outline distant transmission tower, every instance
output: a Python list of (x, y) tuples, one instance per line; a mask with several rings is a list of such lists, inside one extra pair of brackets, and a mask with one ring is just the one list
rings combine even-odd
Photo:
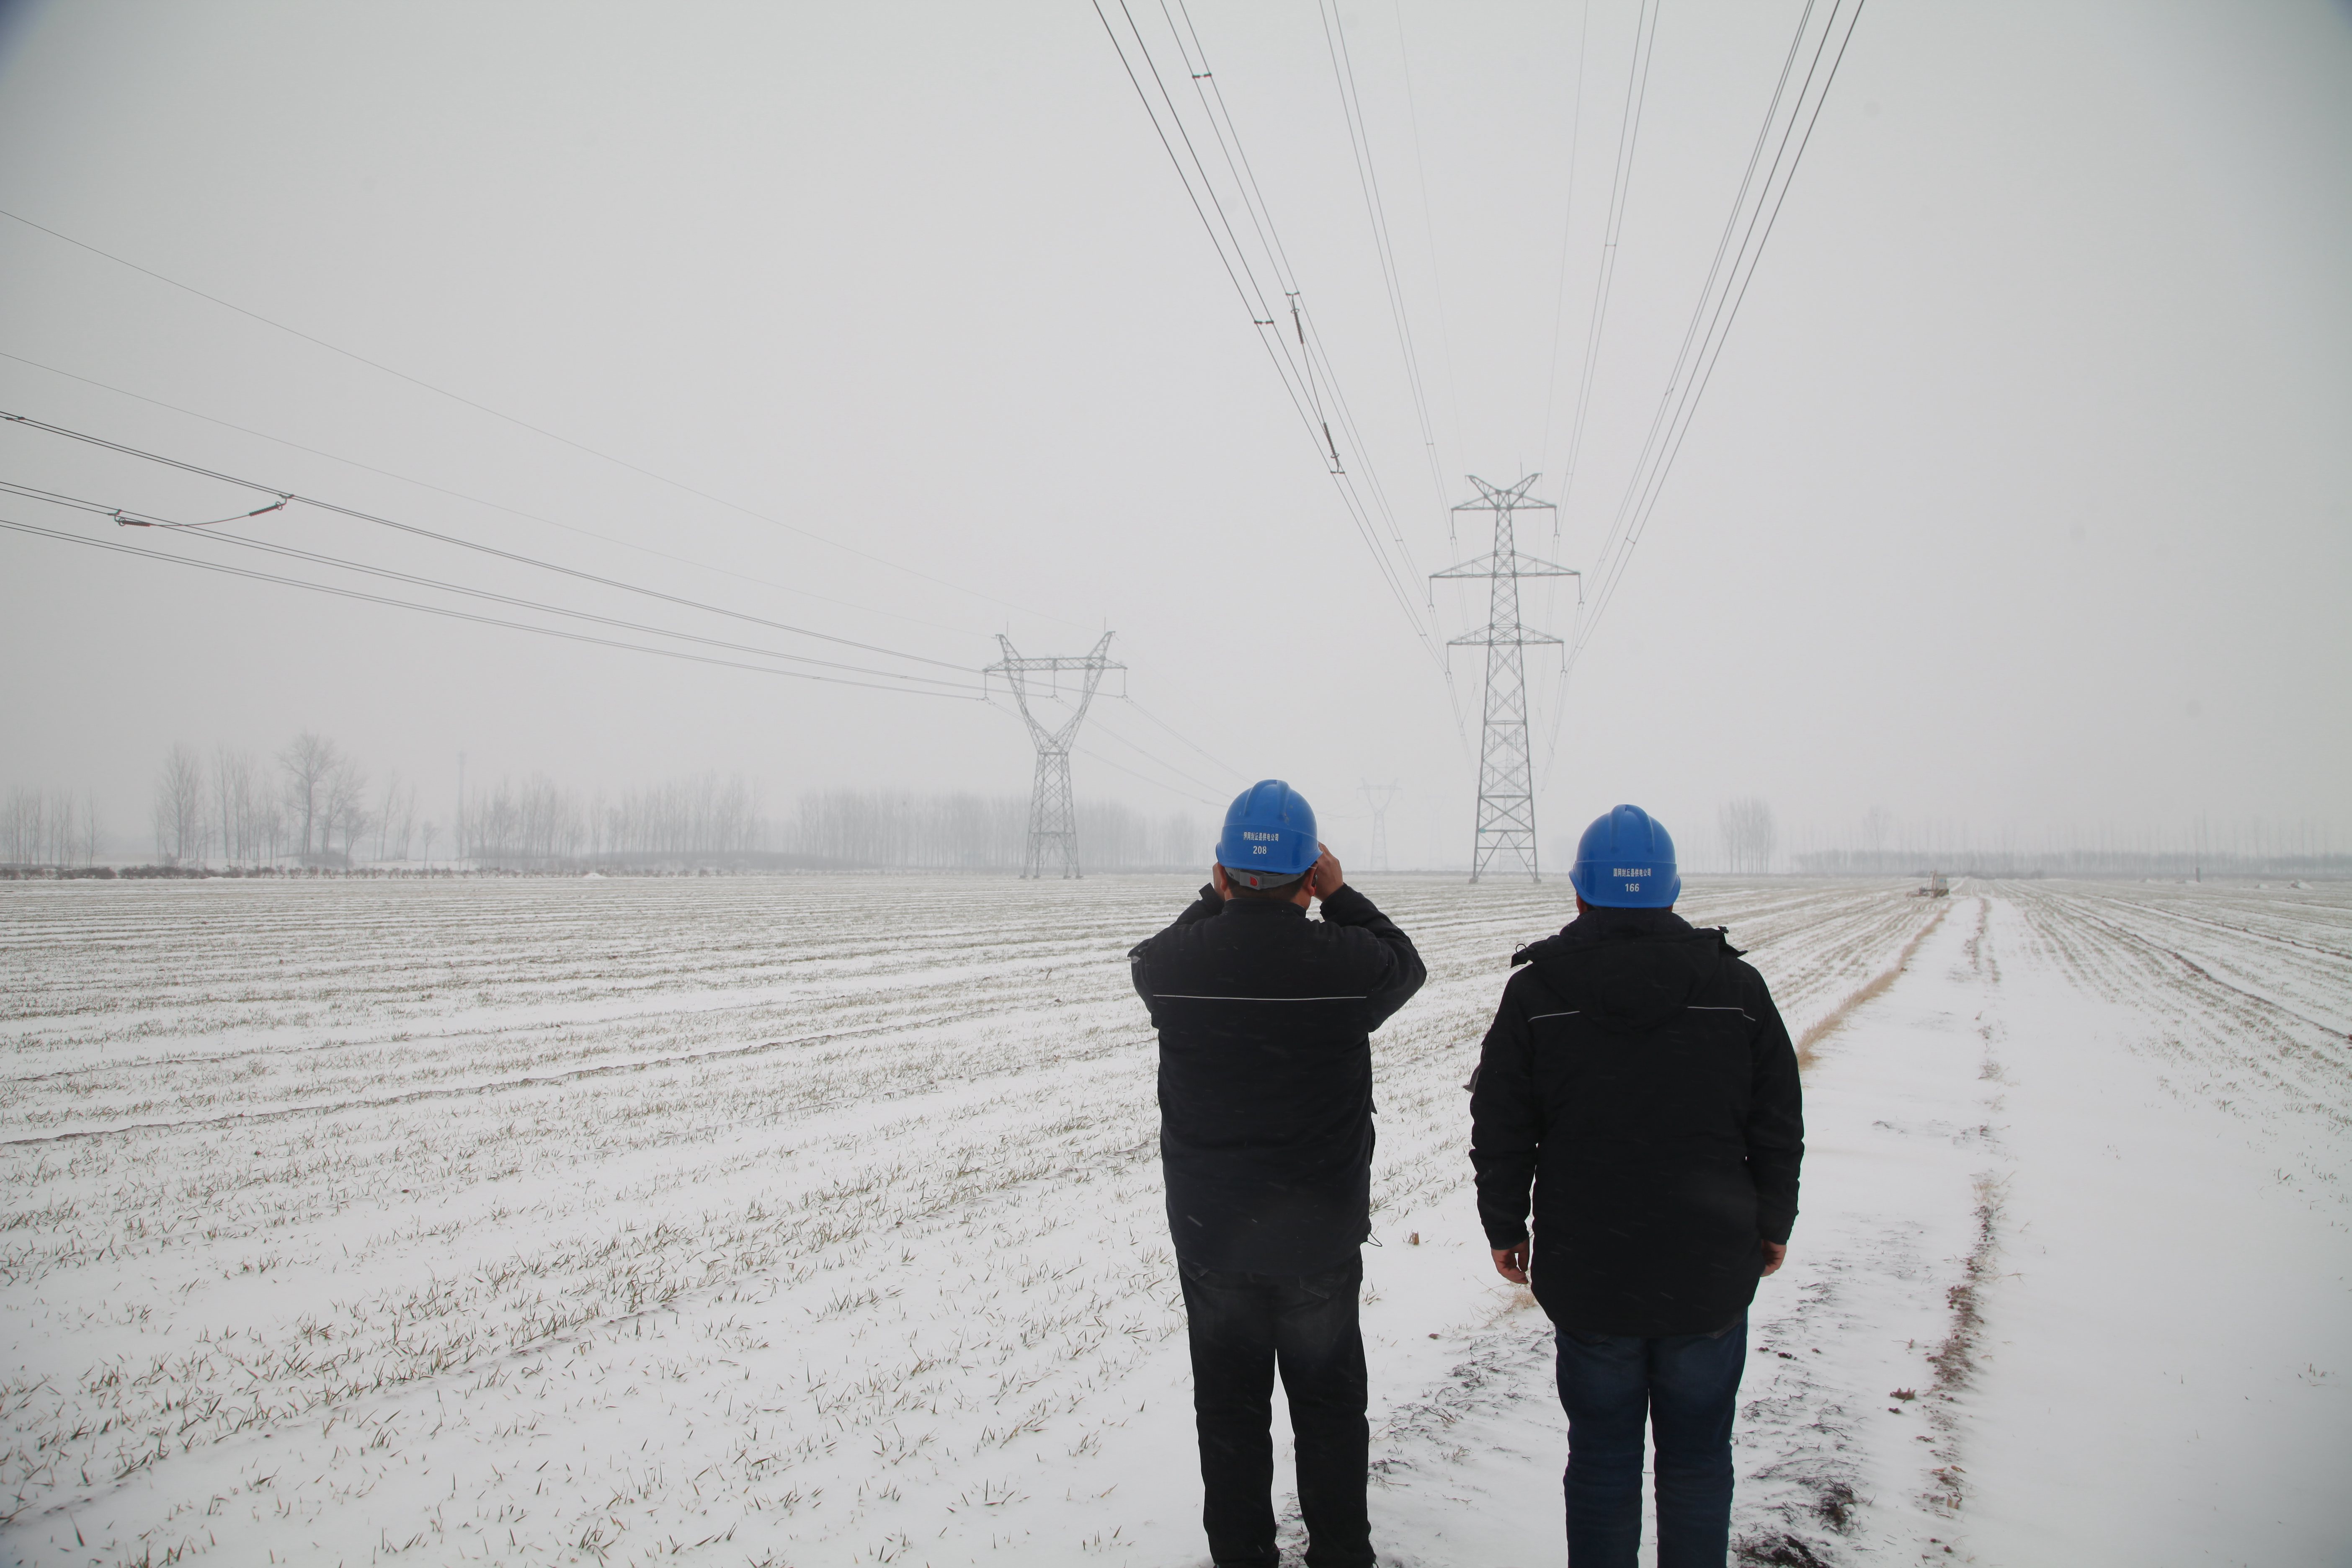
[(1360, 784), (1360, 792), (1366, 800), (1370, 810), (1371, 825), (1367, 858), (1371, 869), (1385, 872), (1391, 869), (1385, 819), (1388, 808), (1402, 789), (1399, 783), (1377, 784), (1367, 782)]
[(1491, 585), (1487, 624), (1451, 641), (1449, 647), (1486, 647), (1487, 653), (1479, 788), (1472, 875), (1475, 883), (1497, 861), (1539, 880), (1523, 650), (1529, 644), (1559, 646), (1561, 638), (1527, 628), (1520, 620), (1519, 580), (1524, 577), (1579, 576), (1580, 573), (1516, 552), (1513, 519), (1516, 510), (1551, 509), (1553, 503), (1526, 499), (1539, 475), (1528, 476), (1506, 490), (1469, 475), (1481, 499), (1455, 506), (1454, 511), (1488, 510), (1494, 512), (1494, 548), (1489, 554), (1432, 574), (1433, 579), (1487, 578)]
[[(1076, 812), (1068, 752), (1105, 670), (1126, 668), (1106, 658), (1113, 634), (1107, 631), (1089, 655), (1082, 657), (1023, 658), (1002, 634), (998, 637), (1004, 658), (984, 673), (1004, 675), (1033, 739), (1036, 754), (1027, 841), (1022, 875), (1025, 879), (1042, 878), (1049, 862), (1058, 866), (1063, 878), (1080, 877)], [(1073, 712), (1056, 728), (1050, 728), (1031, 710), (1032, 682), (1037, 676), (1048, 677), (1046, 696), (1060, 696), (1059, 676), (1064, 673), (1080, 674)]]

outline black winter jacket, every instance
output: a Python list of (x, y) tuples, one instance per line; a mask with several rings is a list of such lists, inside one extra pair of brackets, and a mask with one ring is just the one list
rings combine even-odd
[(1481, 1219), (1495, 1249), (1527, 1240), (1530, 1181), (1534, 1184), (1533, 1291), (1556, 1323), (1583, 1332), (1651, 1337), (1716, 1332), (1751, 1302), (1760, 1272), (1759, 1239), (1785, 1243), (1794, 1224), (1802, 1148), (1801, 1090), (1793, 1048), (1764, 982), (1718, 930), (1696, 930), (1669, 910), (1595, 910), (1519, 952), (1472, 1080), (1475, 1164)]
[(1287, 901), (1221, 899), (1211, 887), (1173, 924), (1130, 951), (1132, 979), (1160, 1034), (1159, 1096), (1168, 1212), (1177, 1256), (1199, 1268), (1297, 1277), (1347, 1266), (1369, 1233), (1369, 1172), (1374, 1140), (1370, 1034), (1419, 989), (1426, 972), (1411, 941), (1361, 893), (1344, 886), (1323, 900), (1320, 922)]

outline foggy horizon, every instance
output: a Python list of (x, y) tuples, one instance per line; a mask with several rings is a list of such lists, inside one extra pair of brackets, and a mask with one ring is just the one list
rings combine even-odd
[[(16, 424), (0, 426), (9, 521), (694, 657), (769, 665), (718, 642), (887, 670), (887, 694), (533, 635), (11, 532), (0, 534), (12, 690), (0, 787), (94, 804), (110, 859), (150, 860), (156, 776), (173, 745), (268, 758), (303, 730), (333, 736), (381, 783), (396, 771), (446, 826), (458, 794), (541, 776), (584, 801), (708, 775), (743, 780), (777, 811), (831, 790), (1025, 798), (1034, 756), (1017, 719), (971, 692), (1003, 631), (1022, 654), (1080, 655), (1108, 628), (1126, 676), (1087, 714), (1072, 766), (1080, 801), (1207, 826), (1249, 779), (1288, 777), (1318, 805), (1335, 848), (1367, 858), (1365, 785), (1394, 783), (1390, 862), (1447, 870), (1469, 864), (1482, 669), (1469, 648), (1441, 677), (1310, 447), (1104, 28), (1090, 9), (701, 12), (649, 30), (519, 8), (365, 16), (257, 5), (152, 12), (21, 4), (1, 19), (0, 410), (262, 485), (262, 494)], [(2352, 744), (2339, 714), (2352, 653), (2340, 603), (2352, 563), (2352, 12), (2312, 4), (1868, 11), (1855, 27), (1675, 464), (1605, 615), (1580, 624), (1571, 586), (1526, 585), (1530, 626), (1586, 644), (1564, 683), (1549, 650), (1528, 649), (1538, 846), (1548, 868), (1596, 812), (1637, 800), (1706, 858), (1733, 802), (1766, 803), (1777, 858), (1892, 841), (2021, 854), (2103, 846), (2337, 853)], [(1538, 483), (1562, 512), (1520, 514), (1519, 549), (1596, 574), (1769, 99), (1796, 9), (1664, 9), (1643, 58), (1632, 7), (1349, 11), (1348, 52), (1403, 309), (1393, 317), (1328, 38), (1307, 11), (1204, 6), (1192, 16), (1412, 568), (1424, 575), (1488, 547), (1464, 475)], [(236, 525), (242, 538), (656, 630), (639, 632), (111, 521), (105, 508), (193, 521), (238, 516), (275, 489), (674, 597), (665, 604), (297, 503)], [(1447, 587), (1426, 625), (1436, 640), (1474, 629), (1484, 601)], [(1616, 179), (1633, 64), (1646, 58), (1638, 132)], [(1622, 194), (1622, 244), (1602, 300), (1603, 241)]]

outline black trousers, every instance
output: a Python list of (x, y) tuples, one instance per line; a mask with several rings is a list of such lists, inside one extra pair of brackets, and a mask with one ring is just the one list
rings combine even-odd
[(1298, 1495), (1309, 1538), (1307, 1568), (1370, 1568), (1377, 1561), (1370, 1544), (1366, 1499), (1369, 1441), (1366, 1368), (1358, 1313), (1362, 1271), (1360, 1260), (1333, 1272), (1300, 1277), (1209, 1271), (1179, 1261), (1187, 1313), (1204, 1497), (1203, 1521), (1216, 1568), (1272, 1568), (1278, 1561), (1271, 1492), (1273, 1475), (1270, 1396), (1278, 1364), (1296, 1436)]

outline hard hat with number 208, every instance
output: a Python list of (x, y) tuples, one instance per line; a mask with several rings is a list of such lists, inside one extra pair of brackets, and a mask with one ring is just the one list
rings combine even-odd
[(1250, 887), (1259, 886), (1258, 876), (1273, 881), (1289, 880), (1313, 868), (1319, 856), (1317, 824), (1311, 805), (1283, 780), (1262, 780), (1236, 796), (1228, 809), (1215, 852), (1215, 860), (1231, 873), (1243, 875)]
[(1590, 825), (1581, 837), (1570, 878), (1577, 892), (1590, 905), (1622, 908), (1666, 908), (1675, 902), (1681, 889), (1675, 847), (1668, 832), (1638, 805), (1619, 805)]

